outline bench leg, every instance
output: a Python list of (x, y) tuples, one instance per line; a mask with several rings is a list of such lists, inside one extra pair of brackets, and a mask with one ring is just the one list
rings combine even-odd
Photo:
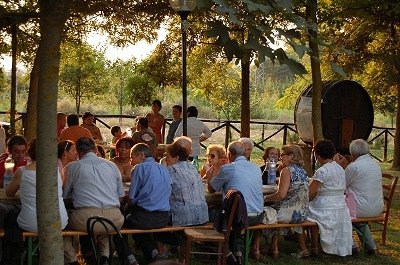
[(244, 265), (247, 265), (248, 263), (249, 253), (252, 239), (253, 235), (253, 230), (245, 230), (245, 238), (244, 261), (243, 260)]
[(32, 265), (32, 261), (34, 253), (33, 250), (33, 238), (31, 237), (29, 237), (27, 238), (28, 242), (28, 247), (27, 256), (28, 254), (27, 259), (28, 265)]

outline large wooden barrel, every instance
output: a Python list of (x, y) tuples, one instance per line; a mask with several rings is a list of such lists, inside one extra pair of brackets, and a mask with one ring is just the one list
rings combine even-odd
[[(371, 132), (374, 120), (374, 115), (372, 102), (366, 90), (358, 82), (347, 80), (342, 81), (332, 81), (324, 82), (321, 99), (322, 128), (324, 138), (333, 141), (338, 151), (347, 153), (350, 142), (355, 139), (361, 138), (366, 140), (369, 136)], [(303, 92), (297, 100), (294, 113), (295, 125), (300, 138), (307, 144), (312, 145), (313, 139), (312, 114), (312, 98), (313, 86), (309, 85)]]

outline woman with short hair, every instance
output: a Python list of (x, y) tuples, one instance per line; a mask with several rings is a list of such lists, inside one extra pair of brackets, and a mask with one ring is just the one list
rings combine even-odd
[[(316, 170), (309, 188), (309, 195), (310, 199), (309, 208), (309, 218), (318, 223), (318, 228), (316, 227), (311, 227), (311, 231), (313, 246), (312, 250), (314, 254), (318, 253), (318, 242), (319, 240), (322, 250), (326, 253), (342, 256), (351, 255), (353, 242), (352, 237), (352, 225), (350, 215), (345, 200), (345, 191), (346, 187), (345, 172), (341, 166), (333, 160), (335, 153), (335, 147), (331, 140), (318, 140), (314, 146), (314, 151), (316, 159), (322, 166)], [(318, 229), (319, 227), (319, 238), (318, 235)]]
[(199, 225), (208, 221), (208, 207), (205, 198), (204, 191), (204, 187), (201, 181), (199, 174), (193, 164), (187, 160), (189, 156), (187, 149), (175, 143), (168, 146), (166, 150), (167, 154), (166, 158), (167, 168), (172, 180), (172, 187), (170, 199), (171, 215), (171, 221), (173, 226), (184, 226)]
[(211, 168), (213, 166), (218, 168), (218, 169), (227, 162), (227, 158), (226, 151), (224, 146), (219, 144), (210, 144), (207, 148), (206, 155), (207, 159), (207, 163), (203, 165), (200, 171), (200, 174), (203, 178), (206, 174), (207, 170)]

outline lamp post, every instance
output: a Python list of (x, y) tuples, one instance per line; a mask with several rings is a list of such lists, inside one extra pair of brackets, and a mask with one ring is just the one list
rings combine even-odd
[(187, 83), (186, 62), (187, 46), (186, 35), (189, 24), (187, 18), (191, 11), (193, 11), (196, 6), (196, 0), (168, 0), (171, 6), (179, 15), (181, 19), (181, 23), (182, 45), (182, 99), (183, 117), (182, 121), (183, 129), (183, 135), (187, 137)]

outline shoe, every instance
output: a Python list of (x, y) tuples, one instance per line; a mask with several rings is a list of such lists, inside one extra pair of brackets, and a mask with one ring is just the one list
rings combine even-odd
[(256, 250), (251, 250), (250, 253), (250, 258), (252, 258), (256, 260), (260, 260), (261, 256), (260, 251)]
[(352, 250), (352, 256), (359, 256), (361, 252), (360, 253), (360, 249), (357, 245), (356, 247), (353, 247)]
[(302, 258), (308, 257), (310, 256), (310, 252), (306, 249), (307, 250), (301, 251), (300, 250), (296, 253), (291, 253), (291, 256), (299, 259)]
[(376, 255), (377, 251), (374, 249), (368, 249), (367, 251), (366, 249), (366, 254), (369, 255)]
[(109, 258), (106, 256), (101, 256), (100, 258), (99, 265), (109, 265)]

